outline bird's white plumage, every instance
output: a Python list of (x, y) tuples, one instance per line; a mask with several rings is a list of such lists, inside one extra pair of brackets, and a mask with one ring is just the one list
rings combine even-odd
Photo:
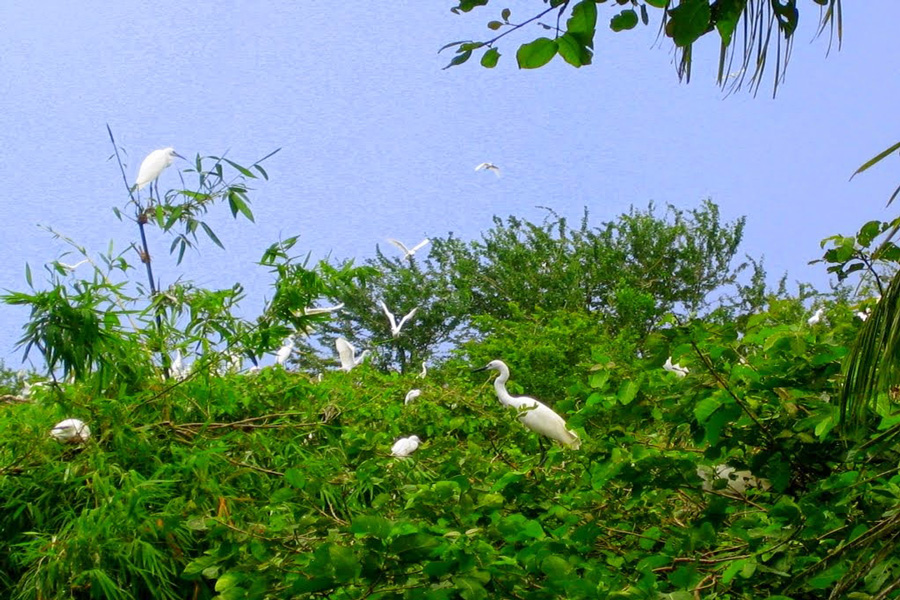
[(181, 350), (177, 348), (175, 357), (170, 366), (170, 374), (173, 379), (178, 380), (182, 380), (186, 378), (188, 374), (188, 369), (186, 369), (183, 363), (183, 358)]
[(157, 179), (164, 170), (172, 164), (174, 157), (178, 155), (172, 147), (153, 150), (141, 163), (135, 183), (136, 190), (140, 190)]
[(414, 435), (409, 437), (397, 440), (392, 446), (391, 451), (392, 456), (399, 457), (406, 457), (413, 453), (418, 447), (420, 443), (420, 439)]
[(364, 358), (368, 355), (369, 350), (365, 350), (358, 356), (356, 356), (356, 349), (352, 344), (342, 337), (338, 337), (335, 341), (335, 345), (337, 349), (341, 363), (341, 369), (348, 372), (363, 362)]
[(475, 172), (484, 170), (487, 171), (492, 171), (496, 176), (500, 177), (500, 168), (494, 164), (489, 162), (483, 162), (475, 167)]
[(66, 419), (56, 424), (51, 430), (50, 435), (59, 442), (66, 443), (78, 443), (85, 442), (90, 438), (91, 432), (89, 427), (82, 421), (78, 419)]
[(421, 379), (424, 379), (427, 375), (428, 370), (427, 369), (425, 362), (423, 360), (422, 364), (422, 368), (420, 372), (417, 377)]
[(673, 364), (671, 361), (671, 356), (667, 358), (666, 363), (662, 366), (666, 371), (674, 373), (679, 377), (683, 378), (689, 373), (689, 369), (687, 367), (683, 367), (678, 364)]
[(294, 350), (294, 338), (291, 336), (285, 339), (284, 344), (276, 353), (276, 364), (284, 366), (284, 365)]
[(418, 307), (413, 308), (410, 312), (403, 316), (399, 323), (397, 323), (394, 315), (387, 307), (383, 301), (380, 301), (380, 304), (389, 321), (392, 337), (399, 337), (402, 328), (406, 322), (414, 316), (418, 309)]
[(412, 401), (417, 398), (421, 395), (421, 389), (414, 389), (409, 391), (406, 395), (404, 400), (404, 404), (408, 404)]
[(309, 307), (292, 312), (296, 317), (310, 316), (329, 313), (337, 311), (344, 307), (344, 303), (337, 304), (339, 305), (328, 307)]
[(509, 394), (505, 385), (509, 378), (510, 372), (506, 364), (498, 359), (487, 364), (484, 369), (499, 371), (499, 375), (494, 381), (494, 388), (501, 403), (507, 406), (511, 406), (517, 409), (519, 420), (528, 428), (535, 432), (555, 440), (573, 449), (578, 449), (582, 442), (575, 432), (567, 429), (565, 420), (553, 410), (538, 400), (525, 396), (516, 397)]
[(807, 321), (808, 325), (813, 326), (820, 322), (824, 315), (824, 308), (819, 308)]
[(411, 258), (415, 253), (426, 245), (430, 243), (430, 239), (426, 238), (411, 248), (407, 248), (407, 246), (398, 240), (392, 238), (388, 238), (388, 241), (404, 253), (403, 258)]

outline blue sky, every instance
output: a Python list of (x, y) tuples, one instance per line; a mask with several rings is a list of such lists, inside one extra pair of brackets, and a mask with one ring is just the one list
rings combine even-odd
[[(718, 47), (705, 43), (696, 49), (693, 83), (678, 83), (668, 41), (656, 42), (657, 24), (622, 33), (598, 30), (594, 65), (576, 70), (558, 60), (534, 72), (515, 68), (515, 45), (527, 36), (508, 36), (498, 68), (486, 71), (474, 63), (442, 71), (451, 54), (436, 54), (445, 42), (487, 36), (486, 22), (499, 14), (500, 4), (459, 17), (449, 12), (452, 2), (430, 2), (413, 9), (397, 3), (367, 3), (365, 9), (335, 8), (329, 3), (277, 3), (227, 6), (207, 1), (135, 3), (4, 2), (0, 8), (0, 128), (5, 136), (0, 148), (0, 289), (24, 289), (24, 263), (37, 268), (65, 250), (35, 225), (49, 225), (99, 252), (113, 239), (120, 250), (137, 238), (132, 225), (115, 221), (110, 208), (127, 200), (106, 134), (107, 122), (129, 154), (129, 178), (148, 151), (170, 145), (186, 156), (227, 152), (240, 163), (283, 148), (267, 165), (272, 181), (260, 183), (251, 198), (258, 224), (233, 223), (225, 210), (210, 220), (227, 246), (225, 253), (208, 244), (177, 269), (166, 256), (167, 240), (150, 238), (163, 286), (181, 276), (206, 286), (226, 287), (239, 280), (249, 289), (248, 311), (260, 306), (270, 278), (254, 264), (266, 246), (279, 238), (300, 234), (300, 249), (314, 257), (365, 258), (389, 236), (410, 242), (451, 232), (469, 240), (490, 226), (491, 214), (543, 218), (542, 205), (575, 219), (587, 205), (596, 224), (649, 201), (689, 208), (710, 196), (728, 218), (749, 217), (743, 252), (765, 256), (768, 272), (827, 286), (824, 268), (805, 264), (820, 255), (819, 241), (830, 234), (855, 232), (865, 220), (894, 216), (883, 204), (898, 182), (894, 160), (849, 182), (849, 176), (862, 162), (899, 139), (895, 104), (900, 95), (895, 35), (900, 6), (895, 0), (844, 3), (844, 46), (826, 56), (827, 39), (814, 40), (816, 8), (804, 2), (787, 80), (773, 101), (767, 83), (756, 97), (740, 92), (727, 97), (714, 83)], [(12, 346), (28, 313), (0, 306), (0, 355), (14, 366)], [(501, 165), (503, 177), (473, 171), (482, 160)], [(514, 19), (525, 16), (535, 2), (510, 2)], [(614, 11), (601, 4), (600, 21), (605, 24)], [(160, 182), (175, 184), (175, 173), (167, 172)]]

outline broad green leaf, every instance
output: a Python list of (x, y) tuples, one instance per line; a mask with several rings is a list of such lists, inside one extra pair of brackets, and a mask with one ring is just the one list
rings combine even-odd
[(556, 40), (559, 54), (566, 62), (573, 66), (578, 67), (590, 64), (592, 59), (592, 54), (590, 49), (579, 42), (579, 40), (567, 33)]
[(597, 15), (596, 0), (582, 0), (573, 7), (571, 15), (566, 24), (566, 34), (569, 35), (582, 46), (588, 48), (592, 48), (596, 27)]
[(610, 25), (611, 29), (616, 32), (633, 29), (637, 25), (639, 21), (637, 13), (632, 9), (627, 9), (611, 18)]
[(358, 535), (364, 535), (368, 534), (381, 539), (387, 539), (391, 533), (392, 523), (388, 519), (378, 516), (361, 515), (353, 519), (350, 527), (350, 531)]
[(698, 402), (694, 409), (694, 416), (699, 424), (703, 424), (721, 405), (721, 401), (714, 396), (709, 396)]
[(497, 65), (500, 55), (498, 48), (489, 48), (484, 54), (481, 59), (481, 66), (488, 68), (493, 68)]
[(640, 387), (638, 382), (632, 379), (622, 381), (617, 394), (617, 400), (623, 405), (628, 405), (634, 400)]
[(529, 43), (521, 45), (518, 50), (516, 55), (519, 68), (524, 69), (530, 69), (539, 68), (545, 65), (556, 55), (558, 48), (556, 41), (550, 39), (545, 37), (541, 37)]
[(669, 10), (669, 20), (666, 25), (666, 32), (679, 47), (685, 47), (690, 45), (708, 30), (711, 13), (710, 5), (707, 0), (682, 0), (678, 6)]
[(541, 568), (551, 581), (555, 581), (562, 584), (572, 574), (574, 570), (571, 564), (561, 556), (551, 555), (545, 558), (541, 564)]

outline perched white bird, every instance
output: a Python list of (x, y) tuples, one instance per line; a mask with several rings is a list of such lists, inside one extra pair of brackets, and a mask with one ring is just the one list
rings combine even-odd
[(291, 312), (298, 317), (309, 316), (334, 312), (344, 308), (344, 302), (337, 305), (330, 307), (309, 307), (293, 311)]
[(411, 248), (407, 248), (407, 246), (398, 240), (389, 237), (387, 241), (394, 245), (404, 254), (403, 258), (407, 258), (411, 259), (416, 252), (431, 242), (427, 237)]
[(750, 471), (737, 471), (732, 467), (726, 464), (721, 464), (714, 467), (699, 466), (696, 471), (702, 482), (702, 490), (709, 492), (715, 491), (715, 479), (721, 479), (727, 482), (724, 487), (720, 490), (723, 494), (731, 496), (744, 494), (749, 488), (759, 488), (763, 490), (768, 490), (772, 486), (768, 480), (755, 477)]
[(91, 434), (89, 427), (82, 421), (78, 419), (67, 419), (60, 422), (53, 427), (50, 433), (51, 437), (62, 443), (75, 443), (86, 442), (89, 438)]
[(348, 372), (363, 362), (365, 356), (369, 354), (369, 350), (365, 350), (358, 356), (356, 356), (356, 348), (344, 338), (340, 337), (335, 340), (335, 344), (340, 358), (342, 370)]
[(172, 164), (174, 157), (182, 158), (173, 148), (169, 147), (152, 151), (141, 163), (135, 183), (134, 189), (139, 191), (149, 184), (155, 181), (165, 169)]
[(820, 322), (824, 315), (824, 308), (820, 308), (807, 320), (808, 326), (814, 326)]
[(505, 385), (509, 378), (510, 372), (506, 364), (499, 360), (493, 360), (483, 367), (474, 371), (493, 370), (498, 371), (499, 375), (494, 381), (494, 388), (501, 403), (507, 406), (511, 406), (517, 408), (519, 420), (528, 428), (535, 432), (551, 438), (573, 449), (579, 449), (581, 441), (575, 432), (567, 429), (565, 420), (550, 408), (541, 402), (533, 398), (524, 396), (515, 397), (509, 394)]
[(285, 362), (287, 361), (294, 349), (295, 342), (293, 336), (288, 336), (285, 340), (283, 346), (276, 352), (276, 364), (284, 366)]
[(414, 435), (407, 438), (401, 438), (394, 443), (391, 449), (392, 456), (403, 458), (403, 457), (407, 457), (417, 449), (420, 443), (420, 439)]
[(182, 354), (180, 349), (177, 349), (175, 357), (170, 366), (170, 374), (172, 378), (179, 381), (185, 379), (188, 374), (188, 370), (184, 367)]
[(417, 377), (421, 379), (424, 379), (427, 375), (427, 368), (425, 363), (423, 360), (422, 365), (422, 369), (418, 375)]
[(411, 318), (412, 318), (418, 309), (418, 307), (414, 308), (401, 319), (398, 325), (394, 316), (388, 309), (383, 301), (379, 301), (381, 306), (390, 323), (391, 332), (393, 337), (398, 337), (404, 324)]
[(859, 310), (856, 314), (857, 318), (861, 319), (862, 321), (866, 321), (868, 317), (869, 317), (871, 313), (871, 309), (870, 308), (866, 308), (864, 312)]
[(500, 175), (500, 168), (494, 164), (489, 162), (483, 162), (475, 167), (475, 172), (484, 170), (487, 171), (492, 171), (498, 178)]
[(667, 359), (663, 367), (666, 371), (674, 373), (681, 378), (685, 377), (689, 373), (689, 369), (686, 367), (682, 367), (678, 364), (673, 364), (671, 361), (671, 356), (667, 358)]
[(404, 404), (408, 404), (416, 398), (421, 395), (421, 389), (414, 389), (409, 391), (406, 395), (404, 400)]

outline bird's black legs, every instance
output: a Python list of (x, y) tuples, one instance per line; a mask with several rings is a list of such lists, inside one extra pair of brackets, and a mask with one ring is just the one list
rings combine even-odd
[(540, 436), (538, 439), (541, 452), (540, 451), (541, 458), (537, 466), (539, 468), (543, 465), (547, 458), (546, 454), (546, 450), (543, 444), (542, 438)]

